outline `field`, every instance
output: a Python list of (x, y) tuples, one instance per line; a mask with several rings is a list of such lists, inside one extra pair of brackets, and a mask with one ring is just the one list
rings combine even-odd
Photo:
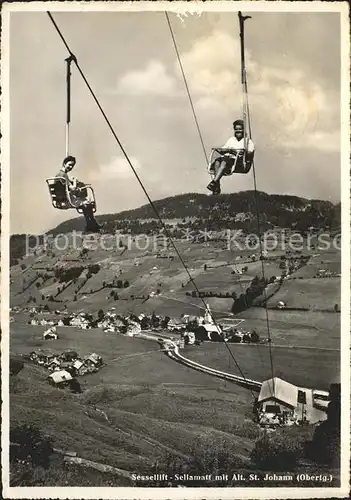
[(341, 274), (341, 256), (340, 252), (336, 249), (331, 248), (331, 249), (317, 253), (313, 253), (311, 259), (308, 264), (296, 272), (294, 276), (306, 278), (310, 278), (314, 276), (321, 270), (328, 270), (335, 274)]
[(330, 311), (334, 311), (334, 305), (338, 304), (340, 308), (341, 292), (340, 279), (331, 277), (330, 278), (294, 279), (285, 280), (284, 284), (279, 290), (268, 302), (268, 306), (276, 306), (277, 301), (284, 301), (288, 308), (305, 308), (311, 311), (315, 310)]
[[(70, 328), (59, 328), (60, 340), (46, 343), (41, 339), (42, 327), (24, 327), (20, 328), (15, 325), (11, 333), (11, 353), (29, 352), (40, 347), (48, 347), (59, 352), (67, 348), (74, 349), (83, 354), (94, 351), (103, 356), (106, 365), (98, 373), (79, 378), (84, 391), (81, 395), (75, 395), (50, 387), (46, 381), (47, 372), (42, 368), (28, 363), (19, 375), (11, 381), (11, 425), (29, 421), (38, 425), (44, 432), (53, 435), (56, 447), (76, 451), (78, 456), (129, 470), (147, 471), (156, 459), (163, 460), (167, 453), (179, 457), (188, 456), (195, 445), (209, 446), (213, 440), (224, 440), (235, 447), (239, 463), (246, 464), (258, 430), (251, 420), (252, 400), (249, 392), (234, 385), (226, 384), (212, 377), (196, 372), (169, 360), (154, 342), (105, 333), (100, 330), (86, 331)], [(101, 410), (107, 415), (108, 421), (102, 416)]]
[[(321, 348), (340, 349), (340, 315), (333, 313), (324, 313), (315, 311), (311, 312), (299, 311), (275, 310), (268, 310), (269, 325), (271, 337), (275, 344), (282, 345), (294, 345)], [(246, 329), (255, 328), (261, 337), (268, 337), (266, 314), (265, 308), (252, 308), (240, 314), (236, 317), (246, 319), (244, 324)]]
[[(317, 389), (328, 390), (331, 383), (340, 381), (340, 352), (332, 350), (318, 350), (314, 348), (288, 347), (273, 347), (272, 352), (274, 375), (298, 386)], [(230, 344), (229, 346), (238, 364), (246, 377), (258, 381), (263, 381), (272, 377), (268, 346), (261, 345)], [(240, 375), (240, 372), (231, 357), (228, 350), (223, 344), (206, 343), (199, 349), (189, 349), (185, 355), (191, 359), (207, 366)]]

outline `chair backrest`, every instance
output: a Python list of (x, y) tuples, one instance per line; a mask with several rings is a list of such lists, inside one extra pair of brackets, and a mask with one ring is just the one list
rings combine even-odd
[(48, 179), (47, 181), (52, 199), (59, 202), (63, 202), (67, 201), (66, 184), (66, 183), (64, 178), (56, 178), (52, 179)]
[(235, 164), (235, 168), (233, 169), (233, 173), (244, 174), (248, 174), (252, 166), (252, 162), (248, 163), (246, 161), (246, 152), (245, 150), (244, 154), (238, 156), (236, 161)]

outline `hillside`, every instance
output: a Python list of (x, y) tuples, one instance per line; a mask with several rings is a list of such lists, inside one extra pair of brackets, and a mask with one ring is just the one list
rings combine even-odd
[[(307, 234), (311, 226), (317, 229), (326, 229), (335, 232), (339, 231), (341, 223), (341, 204), (333, 205), (330, 201), (310, 200), (288, 195), (271, 195), (261, 192), (257, 192), (257, 205), (253, 190), (213, 197), (202, 194), (193, 193), (180, 195), (159, 200), (154, 203), (168, 230), (173, 238), (183, 238), (185, 231), (191, 231), (192, 235), (201, 236), (203, 230), (212, 231), (241, 230), (255, 234), (258, 233), (257, 207), (259, 208), (259, 227), (261, 232), (275, 227), (288, 228)], [(114, 233), (118, 231), (134, 235), (139, 234), (153, 235), (159, 233), (161, 227), (151, 206), (147, 204), (135, 209), (115, 214), (97, 215), (98, 222), (104, 225), (104, 234)], [(25, 254), (26, 234), (13, 234), (10, 239), (10, 260), (12, 266)], [(67, 220), (47, 233), (55, 235), (84, 230), (83, 217), (75, 217)], [(31, 240), (36, 241), (34, 235)], [(69, 215), (74, 215), (73, 210)]]
[[(289, 195), (272, 195), (262, 192), (257, 192), (257, 206), (254, 191), (244, 191), (239, 193), (225, 194), (214, 197), (203, 194), (191, 193), (174, 196), (155, 201), (154, 204), (163, 220), (177, 220), (181, 223), (191, 220), (191, 225), (195, 228), (208, 228), (211, 222), (211, 229), (236, 228), (241, 228), (253, 231), (257, 229), (257, 207), (260, 214), (260, 223), (266, 228), (274, 226), (287, 227), (295, 227), (299, 230), (305, 231), (311, 226), (336, 228), (340, 227), (340, 214), (341, 204), (335, 205), (328, 201), (310, 200)], [(160, 228), (151, 205), (147, 204), (136, 209), (125, 211), (118, 214), (98, 215), (99, 223), (104, 223), (107, 231), (129, 228), (134, 234)], [(80, 218), (74, 218), (63, 223), (52, 230), (53, 234), (69, 232), (82, 229), (82, 222)], [(149, 223), (141, 227), (135, 222), (139, 220)]]

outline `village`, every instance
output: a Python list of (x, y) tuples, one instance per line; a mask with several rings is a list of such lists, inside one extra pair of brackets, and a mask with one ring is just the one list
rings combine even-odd
[(171, 333), (179, 336), (179, 345), (193, 345), (205, 341), (243, 343), (265, 343), (268, 339), (261, 339), (256, 330), (249, 331), (238, 326), (244, 321), (227, 316), (216, 322), (213, 318), (209, 304), (203, 316), (199, 316), (183, 314), (178, 318), (162, 317), (154, 313), (150, 316), (143, 314), (138, 315), (131, 314), (124, 316), (116, 313), (114, 306), (105, 312), (101, 309), (97, 312), (97, 316), (84, 312), (69, 313), (66, 309), (50, 311), (47, 306), (25, 307), (12, 307), (11, 312), (11, 321), (14, 322), (16, 313), (25, 313), (29, 314), (28, 324), (32, 326), (50, 326), (43, 334), (44, 340), (58, 340), (57, 327), (71, 326), (84, 330), (95, 328), (100, 328), (105, 332), (112, 332), (126, 335), (131, 337), (143, 331), (149, 331)]
[(80, 356), (76, 351), (70, 350), (65, 351), (59, 354), (49, 350), (39, 349), (31, 352), (28, 356), (23, 356), (30, 361), (47, 369), (50, 374), (48, 378), (49, 383), (56, 387), (63, 388), (69, 386), (72, 392), (82, 392), (80, 386), (75, 377), (97, 372), (104, 364), (101, 356), (94, 353), (84, 357)]

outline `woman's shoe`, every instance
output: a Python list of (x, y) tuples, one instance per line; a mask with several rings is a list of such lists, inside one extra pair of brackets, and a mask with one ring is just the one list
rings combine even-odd
[(218, 195), (222, 192), (221, 191), (220, 183), (217, 181), (215, 188), (213, 191), (213, 195)]
[(208, 184), (207, 189), (208, 189), (213, 192), (216, 190), (217, 183), (213, 180)]

